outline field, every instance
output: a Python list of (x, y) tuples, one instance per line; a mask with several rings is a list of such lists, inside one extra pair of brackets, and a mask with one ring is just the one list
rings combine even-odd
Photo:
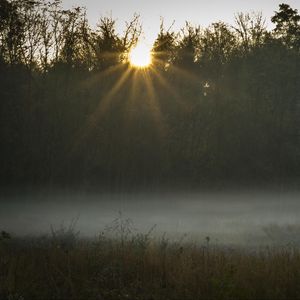
[[(275, 300), (300, 299), (300, 22), (300, 1), (294, 0), (276, 5), (275, 1), (206, 1), (134, 1), (123, 1), (41, 0), (0, 0), (0, 300)], [(75, 217), (69, 225), (54, 225)], [(149, 29), (146, 20), (152, 20)]]
[(94, 239), (85, 239), (80, 237), (74, 226), (53, 228), (48, 235), (37, 237), (17, 238), (2, 231), (0, 243), (0, 300), (83, 299), (114, 300), (121, 299), (144, 300), (171, 299), (177, 300), (192, 299), (300, 299), (300, 250), (295, 246), (287, 245), (251, 248), (222, 246), (213, 243), (210, 237), (206, 237), (202, 242), (188, 242), (183, 239), (171, 240), (165, 235), (158, 237), (153, 234), (154, 228), (143, 234), (132, 234), (130, 221), (117, 219)]

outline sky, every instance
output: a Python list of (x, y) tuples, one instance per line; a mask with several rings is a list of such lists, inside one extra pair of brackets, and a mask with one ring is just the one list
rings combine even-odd
[(234, 20), (234, 14), (238, 12), (262, 12), (267, 21), (267, 25), (271, 28), (270, 18), (278, 8), (279, 4), (284, 2), (288, 4), (293, 8), (300, 10), (300, 0), (250, 0), (179, 0), (111, 0), (107, 1), (103, 0), (63, 0), (63, 4), (64, 8), (70, 8), (73, 6), (83, 6), (87, 8), (88, 17), (90, 21), (91, 25), (95, 25), (101, 16), (112, 15), (113, 19), (117, 19), (117, 30), (121, 33), (124, 27), (125, 21), (129, 21), (135, 13), (140, 14), (143, 25), (144, 36), (145, 40), (152, 42), (155, 38), (159, 29), (160, 21), (160, 16), (164, 17), (166, 27), (168, 27), (175, 21), (173, 28), (176, 31), (183, 27), (186, 20), (195, 25), (206, 26), (213, 22), (222, 21), (233, 24)]

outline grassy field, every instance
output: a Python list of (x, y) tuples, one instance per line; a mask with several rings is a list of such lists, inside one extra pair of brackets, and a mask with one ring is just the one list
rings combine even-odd
[(109, 300), (126, 299), (137, 300), (198, 299), (300, 299), (300, 249), (288, 246), (264, 247), (253, 250), (212, 245), (209, 236), (202, 242), (195, 243), (180, 241), (170, 241), (166, 236), (154, 237), (152, 229), (146, 234), (131, 234), (130, 221), (117, 219), (113, 224), (93, 240), (80, 238), (74, 227), (52, 228), (49, 235), (37, 237), (18, 238), (2, 232), (0, 236), (0, 300), (85, 299)]

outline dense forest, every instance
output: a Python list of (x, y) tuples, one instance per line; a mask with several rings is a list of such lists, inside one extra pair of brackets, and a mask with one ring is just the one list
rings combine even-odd
[(271, 184), (297, 182), (300, 177), (300, 18), (298, 11), (282, 3), (271, 19), (274, 29), (268, 30), (263, 16), (258, 13), (237, 13), (233, 25), (217, 22), (205, 28), (188, 23), (177, 33), (161, 21), (160, 31), (153, 46), (153, 62), (149, 69), (132, 68), (128, 60), (128, 53), (143, 35), (140, 17), (136, 15), (125, 25), (123, 34), (116, 33), (116, 20), (110, 17), (102, 17), (94, 29), (89, 25), (84, 8), (62, 9), (60, 1), (0, 0), (0, 180), (2, 185), (89, 185), (115, 189), (156, 186), (179, 186), (200, 187), (228, 182), (238, 184)]

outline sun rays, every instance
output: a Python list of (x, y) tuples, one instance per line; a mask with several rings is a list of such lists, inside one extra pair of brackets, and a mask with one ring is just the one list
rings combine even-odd
[[(162, 98), (168, 97), (169, 101), (174, 101), (174, 105), (185, 111), (186, 104), (182, 100), (176, 89), (166, 75), (168, 71), (161, 67), (163, 63), (153, 56), (151, 52), (142, 52), (150, 50), (135, 47), (132, 51), (137, 51), (128, 54), (128, 63), (120, 63), (94, 75), (82, 83), (84, 87), (100, 91), (98, 104), (93, 111), (87, 118), (85, 124), (78, 134), (77, 140), (72, 149), (73, 152), (81, 145), (85, 145), (87, 141), (95, 135), (99, 136), (100, 132), (98, 132), (104, 119), (117, 117), (112, 112), (115, 107), (119, 107), (119, 111), (122, 111), (123, 130), (130, 132), (130, 128), (136, 125), (135, 121), (143, 122), (143, 117), (145, 117), (151, 122), (158, 138), (162, 141), (168, 130), (167, 119), (162, 109), (162, 105), (161, 101), (166, 101)], [(173, 71), (191, 81), (197, 80), (194, 76), (177, 67)], [(116, 79), (113, 84), (105, 81), (107, 77)], [(103, 87), (97, 89), (98, 85)]]

